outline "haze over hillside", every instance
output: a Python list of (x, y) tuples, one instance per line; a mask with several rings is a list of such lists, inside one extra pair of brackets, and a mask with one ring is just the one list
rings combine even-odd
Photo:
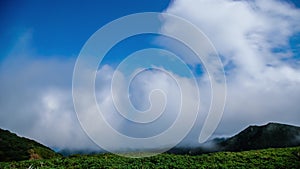
[[(210, 109), (212, 93), (216, 94), (215, 98), (220, 98), (220, 92), (211, 92), (211, 83), (211, 75), (217, 75), (213, 72), (208, 74), (207, 68), (211, 67), (215, 70), (223, 70), (226, 77), (227, 94), (224, 112), (214, 134), (224, 136), (230, 136), (249, 125), (260, 124), (270, 121), (300, 125), (300, 47), (300, 9), (299, 0), (146, 0), (124, 1), (120, 0), (98, 1), (43, 1), (29, 0), (21, 2), (6, 0), (0, 7), (0, 45), (0, 94), (0, 127), (14, 131), (30, 138), (34, 138), (55, 149), (84, 149), (97, 150), (98, 146), (94, 144), (81, 127), (74, 107), (72, 93), (72, 81), (74, 69), (79, 55), (88, 40), (99, 37), (99, 42), (93, 45), (97, 51), (108, 51), (93, 71), (95, 75), (81, 77), (95, 77), (95, 95), (99, 109), (103, 111), (106, 118), (113, 128), (122, 134), (139, 138), (157, 135), (169, 128), (176, 117), (182, 96), (178, 85), (170, 75), (176, 76), (183, 85), (182, 89), (192, 89), (186, 96), (186, 103), (200, 102), (198, 119), (191, 117), (182, 124), (182, 128), (196, 120), (192, 129), (182, 144), (196, 144)], [(150, 28), (156, 24), (150, 24), (148, 19), (141, 19), (115, 28), (116, 33), (108, 33), (103, 36), (93, 36), (98, 30), (124, 16), (148, 11), (175, 15), (190, 23), (207, 37), (216, 50), (223, 65), (222, 68), (215, 67), (215, 62), (202, 62), (189, 45), (206, 48), (198, 51), (207, 51), (206, 40), (198, 37), (194, 32), (186, 29), (175, 20), (157, 16), (157, 34), (138, 34), (127, 38), (123, 37), (111, 49), (99, 50), (122, 33), (131, 32), (141, 27)], [(152, 89), (159, 89), (166, 94), (166, 110), (158, 120), (146, 125), (135, 124), (124, 118), (115, 108), (111, 90), (122, 100), (118, 103), (132, 103), (138, 110), (143, 111), (151, 107), (149, 100)], [(121, 71), (117, 70), (118, 65), (127, 61), (130, 55), (145, 49), (155, 49), (167, 51), (176, 55), (191, 72), (193, 76), (182, 75), (181, 67), (173, 64), (176, 57), (166, 60), (163, 55), (142, 55), (133, 71), (146, 70), (136, 74), (129, 74), (133, 77), (128, 90), (124, 88), (128, 83), (117, 83), (117, 90), (112, 90), (112, 78), (115, 73), (127, 76), (132, 65)], [(108, 142), (113, 147), (122, 148), (122, 142), (112, 138)], [(188, 39), (188, 43), (184, 43), (182, 39), (170, 38), (169, 34)], [(85, 89), (80, 96), (83, 103), (89, 103), (85, 97)], [(150, 69), (140, 63), (144, 61), (155, 66)], [(173, 140), (179, 134), (175, 132), (168, 140)], [(195, 94), (199, 91), (201, 99), (194, 99)], [(162, 103), (164, 96), (153, 100)], [(133, 143), (132, 148), (145, 146)], [(159, 108), (160, 104), (152, 104), (154, 109)], [(201, 55), (211, 57), (211, 53)], [(91, 109), (81, 109), (90, 113)], [(92, 130), (99, 133), (96, 126)], [(101, 58), (96, 53), (94, 58)], [(190, 113), (189, 106), (184, 106)], [(155, 145), (150, 141), (149, 147)], [(122, 112), (127, 115), (133, 112)], [(91, 121), (97, 118), (91, 117)]]
[[(250, 126), (240, 132), (236, 135), (228, 138), (216, 138), (205, 143), (197, 146), (176, 147), (168, 151), (169, 153), (182, 154), (191, 154), (193, 155), (219, 151), (241, 151), (261, 149), (270, 148), (280, 148), (289, 147), (300, 146), (300, 127), (285, 124), (273, 123), (269, 123), (262, 126)], [(35, 141), (22, 137), (17, 136), (17, 135), (6, 130), (0, 129), (0, 161), (22, 160), (29, 159), (50, 158), (59, 156), (61, 155), (54, 152), (54, 151), (47, 147)], [(60, 150), (60, 153), (64, 155), (79, 154), (92, 154), (103, 153), (103, 150), (93, 151), (78, 147), (78, 149), (66, 149)], [(126, 151), (136, 151), (133, 149), (129, 149)]]
[[(299, 127), (289, 125), (274, 123), (270, 123), (263, 126), (250, 126), (233, 137), (226, 139), (215, 139), (215, 141), (226, 148), (226, 152), (220, 152), (197, 155), (200, 149), (189, 149), (186, 153), (191, 155), (177, 155), (165, 153), (147, 158), (127, 158), (108, 153), (92, 155), (74, 155), (67, 157), (63, 157), (55, 153), (48, 148), (34, 141), (25, 138), (19, 137), (15, 134), (9, 132), (9, 131), (0, 129), (0, 168), (126, 168), (130, 167), (135, 168), (198, 168), (287, 168), (299, 168), (300, 164), (300, 147), (284, 148), (272, 148), (259, 150), (243, 151), (244, 149), (272, 147), (285, 147), (289, 146), (300, 145), (298, 138), (295, 143), (292, 141), (295, 136), (299, 136)], [(45, 160), (27, 160), (30, 159), (41, 159), (41, 157), (46, 158), (52, 158)], [(18, 162), (1, 162), (4, 161), (11, 161), (26, 160)], [(227, 152), (232, 150), (235, 151), (242, 151), (243, 152)], [(237, 147), (230, 147), (233, 145), (237, 145)]]

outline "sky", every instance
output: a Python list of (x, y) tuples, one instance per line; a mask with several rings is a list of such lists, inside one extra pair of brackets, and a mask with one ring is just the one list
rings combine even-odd
[[(183, 18), (199, 29), (210, 41), (219, 55), (225, 72), (227, 91), (225, 106), (223, 114), (212, 137), (232, 136), (249, 125), (261, 125), (272, 121), (300, 126), (300, 48), (300, 1), (266, 0), (243, 1), (227, 0), (159, 0), (149, 1), (145, 0), (123, 1), (119, 0), (101, 1), (72, 1), (42, 1), (28, 0), (23, 2), (13, 1), (1, 1), (0, 10), (0, 127), (36, 140), (57, 150), (64, 149), (87, 149), (94, 150), (99, 148), (88, 136), (81, 126), (73, 105), (72, 90), (73, 69), (80, 52), (87, 41), (97, 30), (114, 20), (127, 15), (142, 12), (163, 12)], [(205, 120), (208, 114), (212, 96), (207, 69), (211, 66), (205, 66), (186, 45), (171, 38), (159, 35), (147, 34), (129, 37), (114, 46), (107, 54), (97, 69), (95, 87), (97, 102), (105, 114), (106, 120), (121, 133), (128, 136), (144, 138), (159, 134), (170, 127), (177, 116), (182, 95), (178, 82), (186, 92), (187, 103), (200, 106), (197, 118), (191, 113), (194, 109), (190, 105), (182, 109), (187, 115), (186, 123), (179, 124), (182, 128), (195, 121), (191, 130), (181, 143), (183, 145), (196, 145)], [(180, 62), (168, 58), (162, 62), (156, 56), (163, 56), (162, 51), (155, 56), (146, 56), (136, 64), (160, 62), (159, 66), (141, 71), (131, 82), (128, 91), (124, 87), (128, 69), (118, 69), (127, 56), (134, 52), (148, 48), (157, 48), (171, 51), (179, 56)], [(145, 111), (150, 107), (154, 108), (164, 102), (159, 95), (152, 95), (149, 103), (149, 95), (156, 89), (163, 91), (165, 102), (164, 113), (157, 122), (142, 125), (133, 123), (120, 116), (114, 105), (114, 100), (124, 104), (129, 99), (137, 110)], [(160, 22), (161, 26), (160, 33), (177, 35), (189, 38), (192, 44), (198, 45), (201, 40), (191, 32), (186, 31), (173, 19), (161, 17)], [(116, 138), (109, 143), (115, 148), (138, 148), (142, 147), (153, 148), (153, 145), (124, 145)], [(184, 69), (174, 66), (182, 61), (187, 65), (195, 79), (184, 73)], [(116, 98), (112, 97), (111, 88), (112, 78), (116, 73), (119, 78), (115, 87)], [(154, 147), (164, 146), (170, 142), (155, 143)], [(81, 93), (81, 102), (85, 101), (85, 93)], [(167, 67), (161, 68), (166, 63), (173, 63)], [(198, 101), (198, 91), (201, 97)]]

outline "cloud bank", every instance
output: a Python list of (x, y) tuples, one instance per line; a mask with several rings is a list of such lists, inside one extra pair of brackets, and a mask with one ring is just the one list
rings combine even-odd
[[(300, 95), (300, 65), (299, 56), (294, 54), (290, 42), (290, 38), (300, 33), (300, 10), (292, 5), (283, 1), (271, 0), (244, 1), (222, 0), (175, 0), (165, 12), (185, 18), (203, 31), (215, 46), (220, 55), (225, 67), (228, 91), (225, 111), (219, 127), (215, 133), (216, 136), (225, 135), (232, 135), (248, 125), (253, 124), (261, 124), (271, 121), (300, 125), (300, 109), (299, 105)], [(0, 126), (35, 139), (51, 147), (77, 149), (99, 149), (96, 145), (90, 140), (81, 128), (74, 111), (72, 99), (72, 76), (75, 59), (66, 59), (39, 57), (32, 57), (36, 55), (31, 49), (28, 34), (25, 34), (9, 55), (0, 65)], [(175, 111), (178, 105), (178, 87), (172, 79), (162, 72), (156, 71), (146, 71), (135, 78), (130, 88), (130, 98), (133, 104), (137, 109), (144, 110), (150, 106), (149, 99), (149, 92), (157, 88), (163, 90), (166, 94), (168, 101), (166, 108), (166, 114), (157, 125), (149, 124), (141, 128), (121, 118), (113, 106), (110, 90), (111, 79), (114, 71), (113, 67), (106, 65), (102, 65), (97, 72), (96, 93), (98, 103), (105, 111), (107, 120), (121, 133), (137, 137), (147, 137), (158, 133), (166, 129), (176, 117)], [(201, 101), (199, 116), (193, 129), (183, 142), (182, 145), (190, 145), (196, 143), (210, 103), (209, 83), (205, 74), (198, 78)], [(184, 31), (177, 25), (165, 19), (163, 31)], [(194, 88), (186, 77), (179, 77), (187, 87)], [(192, 65), (198, 61), (185, 56), (184, 61)], [(122, 146), (118, 140), (112, 140), (111, 144), (117, 148)], [(193, 94), (190, 94), (191, 102), (193, 102)], [(187, 119), (187, 123), (195, 119)], [(165, 143), (158, 143), (159, 147)], [(172, 42), (168, 47), (172, 48)], [(130, 148), (136, 148), (133, 144)]]
[(0, 91), (0, 123), (2, 128), (5, 128), (24, 136), (32, 138), (44, 144), (58, 149), (63, 148), (68, 148), (77, 149), (80, 147), (87, 149), (91, 147), (95, 149), (98, 148), (88, 138), (83, 131), (80, 126), (73, 108), (71, 88), (72, 82), (72, 75), (75, 59), (60, 59), (57, 57), (48, 58), (34, 53), (34, 47), (31, 46), (31, 41), (32, 31), (24, 33), (18, 40), (10, 53), (0, 65), (0, 80), (1, 84)]
[[(290, 38), (294, 36), (299, 36), (300, 28), (300, 10), (286, 1), (270, 0), (244, 1), (220, 0), (213, 1), (205, 0), (198, 1), (194, 0), (182, 1), (184, 0), (176, 0), (172, 4), (165, 12), (182, 17), (194, 24), (205, 33), (215, 46), (221, 57), (225, 67), (228, 89), (228, 96), (223, 119), (217, 133), (221, 133), (228, 134), (239, 130), (249, 124), (260, 124), (270, 121), (276, 121), (286, 123), (299, 124), (298, 119), (300, 119), (300, 109), (297, 103), (300, 98), (300, 66), (299, 57), (292, 52)], [(172, 21), (166, 21), (165, 27), (173, 30), (182, 31), (178, 25), (173, 25)], [(187, 59), (186, 57), (186, 62), (194, 62)]]

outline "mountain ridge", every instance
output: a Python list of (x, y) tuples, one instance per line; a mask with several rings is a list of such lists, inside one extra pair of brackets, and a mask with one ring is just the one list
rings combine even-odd
[(224, 151), (235, 152), (253, 150), (271, 148), (280, 148), (300, 146), (300, 127), (287, 124), (283, 124), (274, 122), (270, 122), (264, 125), (251, 125), (247, 127), (234, 136), (226, 138), (216, 138), (206, 142), (194, 148), (184, 147), (175, 147), (168, 151), (168, 153), (179, 154), (185, 154), (196, 155), (214, 152), (220, 152)]
[(291, 125), (272, 122), (261, 126), (255, 125), (251, 125), (246, 128), (236, 135), (225, 140), (218, 145), (223, 146), (223, 151), (239, 151), (252, 150), (268, 148), (280, 148), (289, 147), (300, 146), (300, 127)]
[[(229, 151), (234, 152), (251, 150), (271, 148), (279, 148), (300, 146), (300, 127), (286, 124), (283, 124), (272, 122), (261, 126), (257, 125), (251, 125), (247, 127), (243, 130), (237, 134), (231, 137), (227, 138), (216, 138), (207, 142), (196, 147), (175, 147), (166, 152), (172, 154), (184, 154), (197, 155), (207, 153), (225, 151)], [(60, 151), (63, 153), (57, 153), (45, 146), (33, 140), (24, 137), (20, 137), (13, 133), (7, 130), (0, 129), (0, 161), (17, 161), (31, 159), (44, 159), (56, 157), (61, 156), (61, 154), (68, 156), (74, 154), (93, 154), (104, 153), (100, 152), (91, 151), (87, 152), (83, 150), (81, 151), (72, 152), (72, 149), (68, 152)]]
[(45, 159), (57, 157), (61, 156), (61, 155), (53, 151), (53, 150), (46, 146), (42, 145), (42, 144), (30, 139), (23, 137), (18, 136), (18, 135), (7, 130), (1, 129), (0, 127), (0, 161), (18, 161), (32, 159)]

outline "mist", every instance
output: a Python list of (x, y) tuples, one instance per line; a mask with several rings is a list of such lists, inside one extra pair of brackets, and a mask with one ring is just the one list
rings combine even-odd
[[(222, 0), (216, 1), (174, 0), (165, 12), (185, 18), (202, 30), (213, 43), (220, 55), (225, 69), (227, 85), (227, 95), (226, 106), (220, 124), (211, 138), (227, 136), (232, 136), (247, 126), (264, 124), (270, 121), (296, 125), (300, 126), (300, 109), (299, 105), (300, 95), (300, 63), (299, 58), (292, 49), (293, 45), (289, 42), (290, 38), (300, 33), (300, 10), (287, 2), (271, 0), (244, 1)], [(68, 58), (53, 56), (47, 58), (35, 53), (31, 40), (32, 32), (28, 31), (18, 37), (18, 41), (0, 64), (0, 121), (1, 127), (38, 141), (48, 146), (59, 150), (66, 149), (78, 150), (85, 149), (93, 151), (101, 149), (91, 140), (82, 128), (75, 112), (72, 97), (72, 78), (76, 57)], [(144, 138), (159, 134), (168, 128), (177, 117), (180, 93), (175, 81), (165, 73), (155, 70), (149, 70), (142, 73), (133, 80), (129, 92), (129, 98), (136, 109), (143, 111), (150, 107), (149, 94), (154, 89), (159, 89), (165, 92), (166, 104), (164, 114), (158, 121), (144, 125), (135, 124), (121, 117), (114, 107), (111, 92), (111, 80), (116, 68), (112, 65), (106, 64), (100, 66), (97, 72), (95, 92), (98, 104), (103, 110), (105, 118), (116, 130), (123, 134), (134, 137)], [(209, 80), (206, 72), (196, 78), (198, 87), (194, 86), (190, 78), (174, 74), (187, 88), (199, 91), (201, 100), (194, 100), (196, 93), (189, 93), (190, 103), (199, 102), (200, 108), (196, 119), (186, 119), (186, 123), (195, 121), (194, 127), (178, 146), (198, 146), (198, 138), (208, 111), (211, 97)], [(109, 141), (116, 150), (121, 149), (159, 148), (169, 145), (168, 140), (150, 145), (124, 145), (118, 139)], [(182, 31), (179, 26), (173, 24), (169, 21), (165, 20), (164, 28), (160, 31)], [(199, 62), (185, 56), (184, 61), (195, 67)], [(165, 43), (157, 38), (153, 43)], [(176, 48), (171, 43), (166, 45), (170, 48)], [(118, 88), (123, 88), (121, 82)], [(190, 112), (187, 107), (184, 112)]]

